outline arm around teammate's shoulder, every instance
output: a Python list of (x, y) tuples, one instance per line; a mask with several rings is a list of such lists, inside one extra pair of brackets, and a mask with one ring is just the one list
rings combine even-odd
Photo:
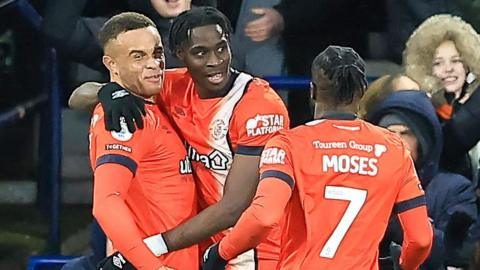
[(95, 82), (86, 82), (81, 85), (74, 90), (69, 99), (68, 104), (70, 108), (77, 110), (83, 110), (93, 112), (93, 110), (99, 101), (97, 95), (103, 84)]

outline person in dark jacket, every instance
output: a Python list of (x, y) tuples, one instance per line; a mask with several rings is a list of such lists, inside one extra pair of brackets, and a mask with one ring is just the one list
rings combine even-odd
[[(47, 5), (42, 26), (42, 32), (49, 42), (61, 53), (67, 56), (70, 59), (82, 63), (95, 70), (106, 73), (105, 67), (102, 63), (102, 58), (103, 52), (97, 40), (97, 35), (104, 23), (107, 21), (108, 17), (93, 17), (95, 18), (82, 17), (82, 15), (88, 0), (50, 0)], [(162, 37), (165, 47), (165, 55), (168, 68), (179, 67), (181, 65), (168, 48), (168, 35), (170, 26), (174, 17), (182, 12), (191, 8), (191, 0), (181, 0), (174, 5), (170, 5), (164, 0), (128, 0), (127, 8), (132, 11), (144, 14), (154, 21)]]
[(437, 1), (427, 0), (386, 0), (386, 16), (389, 20), (386, 20), (387, 30), (387, 40), (389, 49), (389, 59), (399, 64), (402, 64), (402, 53), (405, 48), (405, 44), (409, 37), (413, 32), (424, 20), (433, 15), (444, 13), (459, 15), (463, 14), (460, 8), (460, 2), (471, 2), (471, 0), (464, 0), (460, 1), (446, 0)]
[[(280, 34), (283, 41), (285, 63), (288, 76), (310, 76), (310, 66), (316, 55), (332, 44), (352, 47), (361, 55), (366, 55), (367, 35), (366, 20), (371, 17), (367, 12), (372, 3), (381, 2), (377, 0), (360, 1), (356, 0), (281, 0), (278, 5), (271, 8), (261, 8), (258, 13), (259, 18), (245, 28), (246, 35), (256, 42), (263, 42)], [(291, 122), (291, 126), (296, 126), (312, 119), (312, 109), (304, 105), (309, 103), (309, 93), (303, 89), (295, 89), (288, 94), (288, 105)], [(219, 7), (225, 10), (235, 24), (238, 15), (237, 11), (241, 4), (239, 0), (219, 2)], [(235, 29), (238, 31), (243, 29)]]
[[(408, 144), (423, 188), (426, 196), (427, 210), (435, 229), (434, 245), (431, 255), (422, 266), (423, 269), (440, 269), (445, 266), (463, 267), (468, 265), (469, 257), (473, 251), (473, 243), (466, 240), (470, 226), (477, 218), (476, 196), (472, 183), (461, 175), (444, 171), (439, 169), (439, 161), (443, 143), (441, 126), (429, 97), (423, 91), (413, 90), (404, 90), (391, 93), (366, 116), (367, 120), (374, 124), (384, 127), (400, 135)], [(382, 247), (381, 258), (388, 252), (388, 245), (392, 240), (397, 243), (400, 228), (394, 219), (392, 220), (383, 242)], [(384, 269), (390, 269), (384, 265)]]

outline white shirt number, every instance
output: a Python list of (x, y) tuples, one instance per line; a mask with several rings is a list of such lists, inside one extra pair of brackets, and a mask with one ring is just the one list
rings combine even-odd
[(343, 216), (331, 236), (327, 241), (320, 253), (320, 257), (329, 258), (333, 258), (339, 246), (345, 235), (360, 211), (365, 202), (367, 195), (367, 191), (363, 190), (345, 187), (331, 186), (325, 186), (325, 192), (324, 196), (326, 199), (341, 200), (351, 201), (350, 202)]

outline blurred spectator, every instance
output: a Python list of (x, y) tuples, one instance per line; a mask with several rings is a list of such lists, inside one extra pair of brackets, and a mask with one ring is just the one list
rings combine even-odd
[[(4, 112), (43, 93), (42, 83), (43, 79), (44, 62), (46, 46), (43, 42), (37, 42), (42, 39), (37, 30), (16, 8), (6, 8), (1, 10), (0, 21), (0, 111)], [(37, 158), (35, 147), (37, 133), (35, 127), (36, 118), (37, 114), (31, 114), (27, 113), (25, 118), (14, 125), (5, 125), (5, 121), (0, 129), (0, 135), (2, 154), (0, 158), (0, 178), (11, 179), (31, 179), (35, 177)]]
[[(82, 17), (83, 12), (88, 0), (51, 0), (46, 7), (45, 16), (42, 28), (45, 35), (50, 42), (62, 53), (66, 55), (72, 60), (82, 63), (96, 70), (106, 73), (106, 70), (102, 63), (102, 50), (97, 40), (96, 36), (109, 16), (92, 18)], [(182, 12), (191, 8), (191, 0), (181, 0), (175, 3), (171, 3), (165, 0), (128, 0), (128, 9), (134, 11), (145, 14), (155, 22), (162, 37), (163, 44), (168, 44), (168, 34), (172, 19)], [(173, 56), (166, 45), (165, 54), (168, 67), (178, 67), (180, 64), (177, 59)]]
[[(232, 64), (236, 69), (245, 71), (256, 76), (262, 77), (267, 76), (279, 76), (284, 74), (284, 57), (282, 39), (278, 32), (270, 36), (265, 35), (262, 39), (252, 38), (251, 34), (271, 21), (269, 13), (274, 5), (278, 4), (280, 0), (232, 0), (230, 1), (221, 1), (218, 8), (230, 19), (234, 31), (232, 35)], [(283, 89), (275, 89), (277, 93), (281, 96), (284, 102), (287, 103), (288, 91)]]
[[(246, 33), (253, 41), (261, 41), (276, 35), (281, 34), (284, 44), (285, 65), (290, 76), (310, 76), (310, 64), (316, 55), (331, 44), (348, 46), (352, 47), (363, 56), (366, 52), (367, 24), (364, 20), (372, 16), (367, 16), (368, 5), (372, 0), (367, 1), (351, 0), (339, 0), (335, 1), (325, 0), (283, 0), (271, 9), (262, 9), (259, 13), (263, 14), (260, 22), (254, 27), (247, 27)], [(288, 105), (292, 126), (299, 125), (312, 118), (311, 108), (304, 105), (309, 103), (309, 92), (296, 89), (289, 92)], [(366, 23), (357, 23), (361, 21)]]
[(281, 32), (285, 42), (285, 53), (287, 69), (290, 75), (295, 75), (308, 76), (310, 72), (310, 64), (315, 56), (331, 44), (350, 46), (362, 55), (366, 55), (366, 36), (367, 30), (365, 24), (357, 22), (365, 20), (367, 7), (365, 3), (370, 1), (346, 0), (339, 0), (335, 1), (325, 0), (303, 0), (299, 1), (291, 0), (283, 0), (271, 10), (265, 10), (266, 21), (256, 34), (250, 34), (252, 39), (260, 40)]
[(368, 87), (367, 90), (361, 100), (359, 106), (358, 115), (362, 118), (366, 117), (372, 109), (394, 91), (403, 90), (419, 90), (419, 85), (414, 81), (408, 77), (400, 73), (399, 74), (385, 75), (372, 82)]
[(105, 14), (105, 17), (96, 17), (92, 18), (86, 17), (81, 17), (86, 11), (88, 0), (48, 0), (45, 6), (44, 19), (42, 26), (42, 30), (48, 41), (67, 59), (82, 63), (96, 70), (107, 72), (102, 63), (102, 49), (96, 40), (96, 36), (108, 16), (118, 12), (118, 10), (111, 10), (111, 14)]
[(404, 63), (406, 75), (413, 79), (419, 84), (421, 89), (425, 90), (431, 95), (433, 104), (442, 123), (445, 140), (441, 163), (443, 169), (463, 174), (477, 183), (478, 161), (478, 156), (469, 156), (468, 151), (478, 143), (480, 137), (480, 91), (475, 90), (479, 87), (478, 79), (480, 72), (480, 37), (471, 26), (458, 17), (454, 17), (450, 15), (436, 15), (428, 19), (418, 27), (407, 42), (404, 54)]
[(480, 1), (478, 0), (457, 0), (456, 3), (457, 3), (460, 14), (462, 14), (462, 18), (473, 26), (477, 32), (480, 31), (480, 18), (478, 15), (480, 12)]
[[(441, 126), (430, 100), (424, 92), (415, 90), (393, 92), (367, 116), (367, 120), (373, 123), (386, 128), (402, 137), (408, 145), (423, 188), (425, 192), (428, 214), (431, 219), (435, 229), (434, 245), (430, 256), (421, 268), (426, 269), (439, 269), (440, 265), (449, 266), (464, 267), (468, 265), (471, 256), (473, 252), (474, 241), (465, 242), (469, 227), (477, 218), (476, 195), (473, 186), (469, 180), (460, 175), (439, 170), (439, 161), (442, 148), (442, 133)], [(381, 247), (381, 258), (388, 254), (388, 246), (391, 241), (402, 243), (400, 227), (397, 220), (392, 220)], [(392, 269), (382, 261), (383, 269)], [(470, 249), (463, 249), (466, 245)]]
[[(169, 49), (169, 35), (170, 27), (173, 21), (173, 18), (177, 17), (183, 11), (191, 9), (191, 0), (180, 0), (175, 2), (164, 0), (128, 0), (130, 10), (144, 14), (155, 22), (162, 38), (162, 43), (164, 44), (165, 50), (166, 64), (167, 68), (179, 67), (183, 65), (180, 62)], [(204, 4), (212, 4), (212, 1), (200, 1)]]
[[(407, 40), (412, 33), (424, 20), (433, 15), (443, 13), (449, 13), (457, 15), (461, 14), (459, 10), (458, 3), (461, 1), (447, 0), (438, 1), (426, 0), (386, 0), (387, 22), (388, 44), (390, 55), (389, 59), (401, 65), (403, 51)], [(471, 0), (461, 0), (469, 2)]]
[[(232, 37), (233, 65), (236, 68), (258, 76), (277, 76), (283, 74), (283, 50), (280, 37), (279, 32), (268, 34), (265, 29), (270, 22), (271, 18), (272, 6), (279, 3), (279, 0), (245, 0), (241, 2), (239, 14), (235, 25), (236, 27)], [(263, 35), (259, 35), (256, 33), (263, 33)]]

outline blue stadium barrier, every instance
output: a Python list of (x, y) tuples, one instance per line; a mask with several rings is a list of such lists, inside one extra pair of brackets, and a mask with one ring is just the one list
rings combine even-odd
[[(48, 106), (43, 106), (41, 117), (39, 162), (40, 162), (37, 184), (37, 198), (40, 208), (49, 218), (49, 231), (46, 252), (50, 254), (59, 254), (60, 248), (59, 212), (60, 202), (60, 186), (61, 180), (60, 176), (61, 160), (61, 114), (60, 91), (58, 76), (57, 57), (54, 49), (48, 48), (44, 53), (45, 57), (44, 61), (43, 80), (44, 78), (43, 92), (37, 96), (0, 115), (0, 126), (10, 124), (24, 117), (29, 112), (48, 102)], [(27, 0), (0, 0), (0, 13), (9, 12), (13, 10), (19, 13), (31, 25), (33, 29), (39, 29), (43, 19)]]
[(309, 84), (311, 79), (307, 77), (295, 77), (275, 76), (267, 76), (263, 78), (268, 81), (272, 88), (277, 89), (303, 89), (308, 90), (309, 88)]
[(45, 94), (41, 94), (36, 97), (17, 105), (13, 108), (7, 111), (0, 114), (0, 127), (2, 127), (16, 122), (24, 118), (28, 114), (36, 109), (41, 105), (48, 101), (48, 96)]
[(62, 266), (70, 260), (76, 258), (73, 256), (31, 256), (29, 259), (28, 263), (27, 270), (54, 270), (61, 269)]
[[(276, 76), (267, 76), (263, 78), (268, 81), (272, 88), (277, 89), (295, 89), (308, 90), (310, 86), (310, 80), (312, 80), (308, 77), (296, 77)], [(378, 78), (379, 77), (377, 77), (371, 76), (367, 77), (367, 81), (370, 83)]]

